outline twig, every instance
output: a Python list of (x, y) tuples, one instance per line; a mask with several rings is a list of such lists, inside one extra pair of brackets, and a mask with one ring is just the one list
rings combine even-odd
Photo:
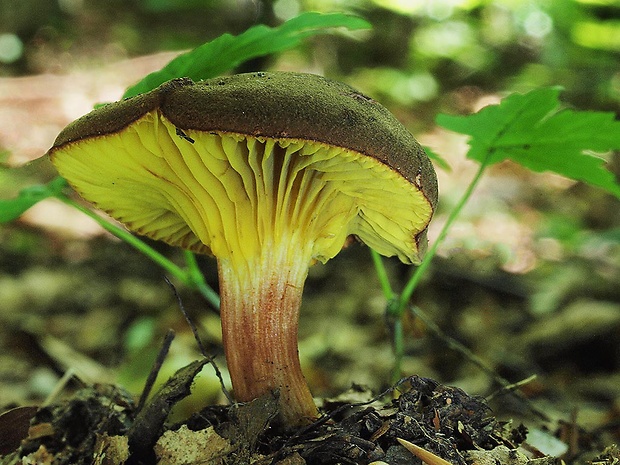
[(56, 384), (53, 389), (42, 403), (42, 408), (49, 405), (56, 400), (56, 399), (65, 388), (70, 381), (74, 378), (80, 383), (84, 384), (76, 375), (75, 370), (70, 366), (65, 372), (61, 378)]
[(169, 351), (172, 342), (175, 336), (174, 330), (169, 329), (164, 338), (163, 342), (156, 359), (146, 380), (145, 385), (136, 408), (136, 413), (140, 412), (144, 406), (156, 380), (165, 359)]
[(504, 386), (485, 397), (489, 401), (495, 397), (502, 394), (515, 391), (521, 387), (528, 384), (536, 379), (538, 375), (534, 374), (520, 381)]
[(481, 369), (481, 370), (487, 374), (506, 391), (517, 397), (520, 401), (524, 402), (533, 413), (543, 420), (548, 421), (549, 417), (541, 410), (537, 407), (519, 391), (513, 388), (514, 384), (509, 381), (500, 375), (481, 358), (476, 355), (464, 345), (449, 336), (438, 327), (422, 310), (415, 306), (408, 306), (409, 311), (421, 320), (434, 335), (446, 343), (447, 346), (458, 352)]
[(196, 325), (193, 322), (186, 311), (182, 301), (175, 287), (167, 277), (164, 277), (165, 282), (170, 286), (177, 300), (180, 309), (194, 336), (194, 338), (198, 346), (200, 352), (208, 361), (208, 362), (212, 367), (220, 383), (221, 389), (224, 395), (231, 405), (235, 402), (225, 386), (221, 372), (215, 362), (214, 357), (208, 353), (200, 338)]
[(399, 380), (391, 386), (370, 399), (366, 401), (344, 404), (338, 407), (326, 414), (321, 416), (311, 424), (299, 429), (290, 439), (292, 441), (302, 436), (308, 432), (319, 427), (331, 419), (339, 415), (343, 412), (347, 410), (366, 406), (376, 402), (397, 390), (411, 378), (405, 377)]

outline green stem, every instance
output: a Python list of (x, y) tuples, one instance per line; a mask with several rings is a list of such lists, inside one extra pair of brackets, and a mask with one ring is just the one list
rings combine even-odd
[(450, 228), (466, 204), (486, 169), (487, 163), (482, 163), (460, 199), (451, 211), (438, 236), (429, 249), (421, 263), (412, 275), (400, 295), (395, 294), (392, 289), (383, 263), (378, 253), (371, 251), (374, 264), (384, 294), (388, 302), (386, 310), (386, 318), (392, 332), (392, 340), (394, 355), (394, 365), (392, 373), (392, 382), (397, 381), (401, 376), (402, 368), (402, 361), (404, 357), (404, 339), (402, 319), (412, 296), (414, 292), (428, 268), (440, 245), (445, 239)]
[(477, 172), (460, 199), (453, 209), (452, 209), (437, 238), (428, 250), (424, 258), (413, 274), (400, 295), (399, 302), (398, 311), (400, 315), (404, 314), (406, 308), (414, 292), (428, 268), (439, 247), (444, 240), (450, 228), (471, 196), (486, 168), (487, 164), (482, 162)]
[(184, 251), (185, 260), (187, 265), (187, 272), (194, 286), (213, 307), (217, 310), (220, 308), (220, 297), (206, 282), (202, 273), (199, 268), (195, 255), (189, 251)]
[(185, 284), (189, 284), (186, 272), (161, 254), (133, 235), (124, 229), (117, 226), (107, 221), (94, 212), (84, 207), (77, 202), (60, 193), (57, 198), (88, 216), (109, 232), (138, 250), (162, 267), (165, 271), (181, 281)]
[(178, 266), (166, 257), (126, 230), (111, 223), (100, 216), (72, 199), (61, 193), (54, 194), (58, 199), (83, 213), (91, 218), (107, 231), (122, 240), (148, 257), (167, 272), (188, 287), (199, 291), (213, 307), (219, 310), (219, 296), (206, 282), (202, 274), (199, 269), (194, 255), (187, 251), (185, 257), (188, 268), (184, 269)]
[(392, 339), (392, 348), (394, 355), (394, 365), (392, 369), (392, 383), (396, 383), (400, 379), (402, 371), (402, 362), (404, 355), (404, 334), (402, 318), (402, 313), (399, 313), (398, 307), (399, 299), (392, 289), (383, 260), (377, 252), (371, 249), (371, 254), (376, 271), (384, 296), (388, 302), (386, 308), (386, 324), (389, 328)]
[(370, 249), (372, 259), (375, 267), (376, 273), (384, 295), (387, 300), (389, 301), (394, 298), (394, 293), (390, 284), (386, 269), (382, 259), (380, 255), (374, 250)]
[(401, 316), (400, 318), (394, 318), (392, 326), (392, 340), (394, 355), (394, 364), (391, 375), (391, 381), (394, 385), (402, 376), (402, 362), (404, 358), (404, 337), (403, 320)]

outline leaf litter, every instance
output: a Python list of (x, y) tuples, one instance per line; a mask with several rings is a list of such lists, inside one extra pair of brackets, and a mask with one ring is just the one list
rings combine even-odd
[[(179, 370), (139, 411), (132, 398), (120, 388), (103, 384), (83, 388), (68, 400), (39, 409), (32, 418), (27, 435), (16, 452), (3, 458), (0, 463), (107, 464), (187, 464), (191, 463), (228, 464), (369, 464), (379, 461), (392, 464), (411, 463), (412, 455), (399, 441), (403, 439), (455, 465), (470, 463), (468, 451), (489, 452), (499, 447), (515, 450), (525, 439), (526, 428), (495, 420), (484, 399), (470, 396), (460, 389), (442, 385), (432, 379), (415, 376), (403, 379), (398, 384), (375, 398), (359, 385), (338, 398), (323, 400), (322, 416), (309, 426), (294, 430), (283, 430), (275, 421), (277, 414), (277, 392), (268, 394), (251, 402), (226, 406), (209, 406), (182, 422), (167, 424), (167, 414), (176, 402), (189, 395), (192, 380), (209, 360), (202, 358)], [(364, 402), (356, 401), (361, 397), (369, 398)]]

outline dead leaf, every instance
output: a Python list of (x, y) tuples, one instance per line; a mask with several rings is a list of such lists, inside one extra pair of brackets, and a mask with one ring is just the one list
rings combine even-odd
[(22, 440), (27, 437), (31, 419), (39, 408), (35, 406), (22, 406), (7, 411), (0, 415), (0, 455), (6, 455), (18, 448)]
[(224, 464), (223, 459), (235, 449), (228, 440), (223, 438), (216, 433), (213, 427), (198, 431), (191, 431), (184, 424), (178, 431), (166, 431), (157, 442), (154, 449), (158, 460), (158, 465), (189, 465), (193, 464), (216, 465)]
[(191, 393), (191, 387), (195, 377), (209, 360), (201, 358), (178, 370), (153, 397), (151, 401), (140, 411), (130, 429), (128, 434), (131, 452), (140, 456), (149, 456), (152, 452), (152, 448), (159, 436), (161, 429), (173, 406)]
[(127, 436), (109, 436), (106, 434), (101, 435), (97, 435), (97, 438), (94, 450), (93, 465), (122, 465), (129, 459), (129, 448)]
[(525, 465), (530, 462), (526, 456), (514, 449), (510, 449), (505, 446), (499, 446), (491, 450), (475, 450), (467, 451), (463, 453), (468, 463), (472, 463), (472, 465), (494, 465), (498, 464), (509, 465)]

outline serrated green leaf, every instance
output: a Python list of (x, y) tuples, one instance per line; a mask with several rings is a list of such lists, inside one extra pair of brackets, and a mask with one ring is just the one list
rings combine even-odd
[(612, 173), (605, 168), (605, 160), (593, 154), (620, 149), (620, 122), (616, 121), (614, 113), (562, 109), (559, 100), (560, 88), (543, 88), (524, 94), (514, 94), (502, 100), (501, 104), (486, 107), (475, 114), (467, 116), (438, 115), (437, 123), (444, 128), (470, 136), (468, 158), (489, 165), (508, 159), (536, 172), (549, 171), (602, 188), (620, 198), (620, 186)]
[(236, 36), (224, 34), (213, 40), (202, 45), (191, 51), (178, 56), (162, 69), (148, 75), (138, 83), (127, 90), (123, 97), (127, 98), (153, 89), (172, 78), (188, 77), (194, 80), (206, 79), (218, 76), (250, 59), (271, 54), (295, 47), (304, 39), (329, 29), (341, 27), (353, 30), (371, 28), (370, 23), (359, 17), (338, 13), (324, 14), (313, 12), (307, 12), (289, 20), (277, 27), (273, 28), (263, 25), (257, 25)]
[(66, 182), (62, 177), (58, 177), (44, 185), (36, 185), (30, 186), (20, 191), (17, 197), (10, 199), (0, 199), (0, 223), (7, 223), (13, 221), (23, 214), (27, 210), (42, 200), (55, 196), (60, 193), (63, 188), (67, 186)]

